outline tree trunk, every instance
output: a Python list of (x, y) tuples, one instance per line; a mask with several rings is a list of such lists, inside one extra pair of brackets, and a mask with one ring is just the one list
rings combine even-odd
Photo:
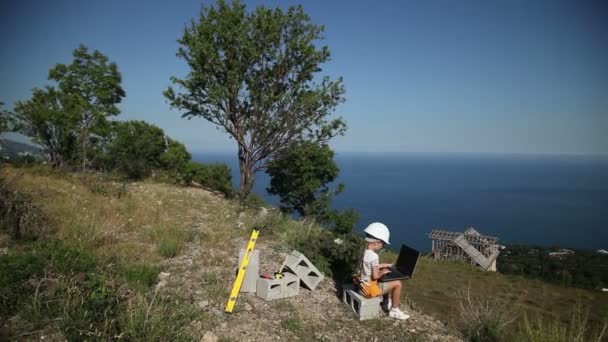
[(250, 193), (253, 187), (254, 181), (254, 174), (253, 169), (255, 163), (251, 160), (251, 156), (248, 152), (244, 147), (239, 145), (238, 155), (239, 159), (240, 177), (240, 185), (239, 196), (242, 198), (246, 198)]
[(82, 171), (86, 171), (87, 157), (87, 150), (88, 132), (88, 127), (85, 128), (85, 129), (83, 141), (83, 152), (82, 167)]

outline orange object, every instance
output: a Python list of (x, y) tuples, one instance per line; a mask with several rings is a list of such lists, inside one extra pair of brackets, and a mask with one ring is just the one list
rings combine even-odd
[(361, 282), (360, 281), (359, 287), (361, 291), (361, 293), (364, 297), (369, 298), (377, 297), (382, 295), (382, 288), (381, 288), (376, 280), (373, 280), (367, 283)]

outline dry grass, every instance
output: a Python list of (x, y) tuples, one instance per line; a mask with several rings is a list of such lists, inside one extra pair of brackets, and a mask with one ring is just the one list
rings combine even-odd
[(181, 188), (165, 184), (145, 183), (124, 184), (113, 179), (81, 174), (68, 176), (38, 169), (33, 170), (5, 167), (0, 170), (0, 176), (14, 181), (20, 191), (32, 197), (52, 221), (52, 225), (56, 227), (59, 238), (95, 251), (99, 254), (112, 258), (119, 258), (126, 262), (144, 262), (155, 263), (162, 259), (179, 255), (186, 243), (193, 242), (211, 246), (220, 243), (230, 245), (233, 239), (242, 235), (252, 222), (242, 222), (238, 225), (238, 206), (201, 189), (191, 188)]

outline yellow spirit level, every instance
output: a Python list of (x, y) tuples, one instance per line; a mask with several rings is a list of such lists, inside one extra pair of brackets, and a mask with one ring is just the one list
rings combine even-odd
[(240, 266), (238, 270), (238, 273), (231, 292), (230, 296), (226, 305), (225, 310), (228, 313), (232, 313), (235, 306), (238, 295), (245, 277), (246, 271), (250, 261), (252, 254), (254, 248), (260, 231), (256, 228), (254, 228), (247, 246), (246, 251), (244, 255)]

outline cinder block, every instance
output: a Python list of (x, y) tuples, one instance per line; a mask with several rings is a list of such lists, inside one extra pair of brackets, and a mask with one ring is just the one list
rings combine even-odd
[[(242, 286), (240, 290), (241, 293), (256, 293), (257, 280), (259, 276), (259, 250), (253, 250), (252, 254), (245, 276)], [(239, 253), (239, 261), (238, 265), (240, 266), (245, 253), (245, 249), (241, 249)]]
[(291, 297), (299, 294), (299, 279), (296, 275), (289, 273), (282, 273), (285, 275), (280, 279), (267, 279), (259, 277), (257, 280), (257, 288), (256, 295), (261, 298), (267, 301)]
[(366, 298), (359, 294), (355, 288), (353, 284), (344, 284), (343, 287), (343, 294), (342, 298), (343, 302), (349, 306), (357, 316), (359, 320), (366, 320), (378, 318), (380, 315), (380, 305), (382, 297)]
[(319, 283), (323, 280), (324, 276), (303, 254), (299, 252), (294, 250), (288, 257), (285, 266), (287, 269), (299, 277), (302, 284), (307, 288), (313, 291)]

